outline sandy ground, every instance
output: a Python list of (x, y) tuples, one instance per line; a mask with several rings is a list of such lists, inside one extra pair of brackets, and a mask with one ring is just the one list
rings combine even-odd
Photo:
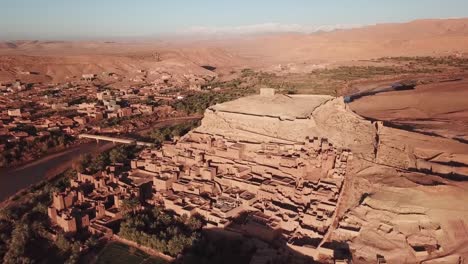
[(260, 70), (271, 70), (285, 65), (296, 70), (309, 72), (315, 67), (328, 65), (339, 62), (354, 61), (390, 56), (442, 56), (468, 53), (468, 19), (447, 19), (443, 20), (421, 20), (400, 24), (382, 24), (355, 29), (341, 30), (326, 33), (304, 34), (286, 34), (221, 38), (220, 39), (151, 41), (107, 42), (51, 42), (29, 41), (0, 43), (0, 82), (16, 77), (19, 70), (40, 72), (42, 77), (45, 81), (63, 81), (74, 76), (80, 76), (87, 73), (113, 72), (129, 76), (140, 70), (167, 72), (177, 74), (187, 73), (205, 75), (214, 74), (201, 66), (208, 66), (216, 67), (216, 73), (223, 75), (234, 69), (252, 68)]
[[(375, 260), (377, 254), (384, 256), (389, 263), (420, 263), (424, 261), (442, 261), (439, 263), (458, 263), (459, 257), (466, 259), (468, 255), (468, 219), (467, 195), (468, 185), (465, 177), (451, 178), (449, 173), (440, 177), (430, 173), (422, 173), (410, 172), (392, 167), (386, 167), (363, 163), (357, 165), (356, 174), (350, 179), (352, 187), (348, 198), (355, 202), (349, 205), (349, 211), (345, 213), (342, 219), (359, 219), (362, 223), (362, 227), (357, 236), (349, 237), (337, 231), (334, 238), (347, 240), (352, 250), (355, 263), (367, 263)], [(398, 127), (398, 129), (385, 129), (379, 138), (379, 143), (389, 145), (387, 154), (389, 163), (401, 157), (391, 156), (390, 152), (395, 150), (402, 155), (408, 155), (409, 159), (421, 158), (437, 164), (447, 164), (466, 174), (468, 166), (468, 146), (467, 142), (468, 128), (468, 80), (463, 76), (459, 81), (437, 81), (433, 83), (416, 86), (414, 90), (397, 91), (387, 92), (361, 98), (350, 103), (350, 108), (358, 114), (371, 119), (387, 121), (389, 125)], [(421, 243), (437, 243), (439, 248), (430, 252), (417, 253), (410, 245), (409, 241)], [(368, 82), (362, 89), (367, 90), (385, 83), (378, 82), (373, 84)], [(368, 198), (357, 201), (364, 193), (368, 193)], [(382, 231), (382, 225), (390, 227), (391, 231)], [(427, 228), (427, 223), (433, 226)]]
[(449, 138), (468, 140), (468, 79), (463, 79), (458, 81), (444, 82), (416, 86), (415, 90), (398, 91), (382, 93), (372, 96), (364, 97), (353, 102), (350, 105), (353, 110), (360, 115), (374, 119), (389, 121), (393, 123), (411, 127), (419, 131), (433, 133)]
[[(353, 61), (390, 56), (433, 56), (464, 55), (468, 54), (468, 19), (448, 19), (444, 20), (421, 20), (403, 24), (385, 24), (356, 29), (308, 35), (300, 34), (287, 34), (214, 40), (163, 42), (159, 41), (122, 43), (108, 42), (39, 42), (31, 41), (0, 44), (0, 82), (11, 81), (19, 76), (19, 71), (36, 71), (41, 74), (30, 78), (40, 78), (43, 82), (66, 81), (72, 77), (87, 73), (115, 72), (129, 77), (142, 70), (167, 74), (221, 75), (234, 69), (271, 69), (283, 65), (289, 65), (309, 71), (313, 67)], [(376, 253), (382, 254), (395, 263), (412, 263), (447, 256), (468, 256), (467, 245), (468, 226), (466, 180), (455, 181), (426, 174), (409, 174), (393, 168), (375, 166), (371, 164), (357, 164), (363, 166), (355, 171), (350, 181), (346, 198), (347, 202), (341, 213), (345, 216), (355, 215), (363, 225), (362, 231), (357, 237), (347, 240), (356, 257), (356, 263), (375, 262)], [(406, 146), (411, 145), (411, 150), (417, 149), (420, 155), (427, 154), (434, 162), (451, 163), (456, 155), (458, 166), (465, 166), (468, 135), (468, 80), (450, 82), (439, 82), (418, 86), (413, 90), (383, 93), (362, 98), (350, 104), (352, 110), (365, 117), (387, 121), (404, 129), (395, 134), (389, 133), (383, 140), (402, 146), (399, 153), (408, 153)], [(440, 251), (423, 258), (417, 257), (407, 243), (407, 238), (421, 233), (420, 224), (432, 221), (439, 225), (439, 229), (424, 231), (424, 235), (432, 235), (442, 247)], [(392, 226), (394, 230), (384, 235), (378, 227), (383, 223)], [(10, 176), (2, 173), (0, 180), (7, 179), (5, 184), (11, 182)], [(28, 186), (32, 181), (20, 177), (21, 181), (26, 181), (20, 189)], [(207, 65), (216, 67), (215, 73), (202, 67)], [(369, 199), (360, 201), (364, 193), (369, 194)], [(28, 177), (36, 177), (36, 171), (27, 173)], [(24, 170), (34, 170), (36, 165), (31, 165)], [(409, 129), (420, 133), (405, 134)], [(50, 170), (47, 166), (42, 166), (45, 173)]]

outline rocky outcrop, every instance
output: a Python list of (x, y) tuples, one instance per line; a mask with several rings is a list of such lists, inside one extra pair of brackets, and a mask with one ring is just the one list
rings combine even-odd
[(430, 136), (384, 126), (381, 122), (372, 122), (363, 118), (351, 111), (341, 98), (317, 95), (282, 95), (269, 93), (241, 98), (227, 103), (213, 106), (206, 110), (202, 124), (196, 131), (214, 135), (221, 135), (227, 138), (252, 142), (273, 143), (288, 143), (302, 142), (307, 138), (325, 138), (337, 148), (350, 149), (356, 157), (375, 163), (405, 170), (419, 171), (453, 178), (468, 177), (468, 149), (465, 144), (452, 140)]
[(296, 96), (278, 95), (266, 96), (256, 95), (239, 99), (234, 101), (209, 108), (206, 112), (202, 124), (196, 131), (210, 134), (221, 135), (234, 139), (249, 141), (287, 143), (302, 142), (308, 137), (327, 138), (330, 143), (339, 148), (350, 149), (357, 155), (373, 160), (375, 155), (376, 129), (372, 123), (358, 116), (348, 109), (341, 98), (335, 98), (327, 96), (307, 95)]
[[(464, 199), (468, 196), (461, 190), (447, 186), (441, 187), (400, 188), (380, 186), (374, 190), (367, 190), (375, 192), (364, 199), (360, 205), (348, 211), (340, 222), (338, 227), (333, 233), (333, 239), (340, 241), (348, 241), (357, 263), (368, 263), (373, 261), (376, 255), (384, 256), (389, 263), (409, 263), (418, 263), (425, 260), (434, 259), (455, 253), (457, 249), (466, 250), (467, 214), (463, 208), (465, 204), (459, 199)], [(437, 193), (437, 198), (434, 198), (434, 193)]]
[[(465, 144), (456, 141), (384, 126), (381, 122), (367, 120), (351, 111), (341, 98), (309, 95), (295, 96), (267, 94), (243, 98), (208, 108), (201, 126), (197, 128), (196, 132), (210, 135), (221, 136), (226, 139), (243, 144), (247, 142), (256, 146), (273, 146), (285, 150), (287, 145), (296, 147), (310, 140), (313, 146), (316, 142), (323, 150), (331, 146), (337, 149), (351, 150), (350, 161), (337, 205), (338, 216), (330, 227), (330, 232), (324, 236), (324, 241), (344, 241), (349, 245), (356, 263), (367, 263), (375, 261), (376, 256), (382, 256), (390, 262), (401, 263), (403, 259), (408, 263), (432, 260), (443, 256), (452, 249), (463, 245), (468, 224), (465, 209), (466, 193), (459, 187), (449, 186), (449, 177), (462, 177), (457, 180), (467, 177), (468, 151)], [(310, 170), (310, 176), (302, 177), (309, 180), (318, 175), (325, 176), (319, 166)], [(292, 197), (280, 200), (290, 203), (296, 202)], [(295, 172), (290, 175), (295, 176), (300, 175)], [(283, 194), (278, 191), (278, 197)], [(353, 200), (349, 203), (343, 201)]]
[(468, 148), (466, 144), (450, 139), (411, 132), (379, 125), (378, 130), (379, 141), (376, 151), (376, 163), (407, 170), (423, 172), (432, 174), (455, 180), (461, 180), (468, 179), (468, 152)]
[(317, 132), (327, 138), (336, 145), (345, 148), (351, 149), (354, 154), (359, 157), (362, 157), (368, 160), (374, 160), (375, 156), (375, 150), (377, 143), (377, 129), (373, 123), (364, 119), (353, 112), (347, 107), (342, 98), (337, 98), (328, 101), (314, 111), (311, 117), (314, 121)]

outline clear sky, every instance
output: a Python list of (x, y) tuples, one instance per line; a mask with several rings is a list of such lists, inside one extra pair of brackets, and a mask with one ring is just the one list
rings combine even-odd
[(371, 24), (386, 22), (403, 22), (423, 18), (441, 18), (468, 17), (468, 0), (266, 0), (67, 0), (0, 0), (0, 39), (101, 39), (121, 37), (152, 37), (168, 34), (195, 33), (235, 33), (263, 31), (313, 31), (316, 27), (325, 25), (329, 28)]

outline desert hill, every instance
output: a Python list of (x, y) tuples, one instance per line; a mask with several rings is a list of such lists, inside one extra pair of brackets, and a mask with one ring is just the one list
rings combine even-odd
[[(93, 71), (105, 70), (126, 73), (130, 73), (135, 70), (155, 70), (162, 68), (178, 72), (185, 71), (203, 74), (207, 72), (201, 66), (209, 65), (219, 70), (254, 68), (265, 70), (271, 69), (272, 65), (285, 64), (305, 65), (303, 64), (318, 64), (327, 65), (331, 63), (375, 58), (387, 56), (421, 56), (426, 55), (435, 56), (458, 55), (468, 53), (468, 19), (419, 20), (407, 23), (391, 24), (381, 24), (359, 28), (309, 34), (283, 34), (260, 36), (236, 37), (213, 40), (124, 41), (116, 42), (82, 41), (75, 42), (57, 41), (13, 41), (0, 43), (0, 59), (2, 66), (0, 71), (15, 72), (14, 68), (26, 65), (24, 70), (34, 65), (36, 71), (50, 75), (56, 80), (62, 80), (67, 76), (76, 76)], [(20, 57), (21, 62), (7, 63), (10, 67), (5, 66), (5, 56), (19, 56), (26, 55), (34, 57)]]
[[(443, 84), (448, 93), (458, 90), (462, 84), (439, 83), (428, 85), (422, 85), (414, 90), (391, 92), (359, 99), (351, 105), (345, 104), (343, 98), (317, 95), (281, 95), (264, 88), (259, 95), (253, 95), (210, 107), (206, 111), (200, 126), (186, 136), (187, 140), (202, 135), (225, 138), (235, 144), (230, 149), (240, 149), (242, 154), (233, 156), (250, 165), (246, 160), (251, 157), (251, 150), (259, 146), (281, 147), (313, 138), (313, 142), (321, 142), (322, 152), (327, 152), (323, 148), (349, 149), (352, 154), (348, 155), (345, 180), (337, 204), (337, 217), (331, 225), (330, 241), (341, 242), (353, 254), (353, 263), (373, 263), (378, 255), (384, 256), (388, 263), (456, 263), (460, 257), (466, 257), (468, 248), (466, 243), (467, 225), (467, 212), (465, 208), (468, 168), (467, 164), (468, 150), (465, 143), (456, 140), (389, 127), (382, 123), (364, 119), (355, 113), (356, 109), (363, 113), (366, 108), (372, 114), (382, 113), (394, 101), (402, 101), (396, 106), (404, 108), (418, 107), (433, 115), (462, 110), (464, 106), (454, 100), (454, 105), (449, 107), (443, 101), (440, 107), (429, 111), (422, 102), (430, 100), (426, 93), (437, 92)], [(422, 100), (416, 106), (408, 105), (409, 96)], [(312, 173), (302, 178), (308, 180), (319, 174), (317, 170), (311, 169)], [(313, 255), (313, 250), (308, 251), (292, 245), (294, 249)], [(279, 191), (277, 200), (287, 203), (287, 199), (281, 198), (283, 192)], [(303, 170), (308, 171), (306, 162), (315, 158), (304, 159)], [(269, 166), (281, 169), (281, 165), (275, 167), (273, 161)], [(268, 156), (267, 161), (274, 160), (274, 156)], [(326, 180), (332, 180), (334, 176), (328, 175)], [(187, 145), (200, 146), (190, 141)], [(307, 195), (294, 193), (300, 198)], [(319, 171), (326, 165), (318, 165)], [(454, 262), (445, 261), (447, 257)], [(428, 262), (434, 260), (442, 262)]]
[[(325, 239), (342, 242), (348, 245), (356, 263), (372, 263), (381, 254), (391, 263), (442, 263), (460, 263), (460, 257), (468, 257), (468, 212), (466, 208), (468, 180), (467, 115), (467, 99), (466, 58), (458, 68), (465, 73), (436, 80), (437, 71), (423, 71), (431, 81), (422, 82), (411, 89), (390, 91), (360, 98), (348, 104), (344, 97), (275, 94), (266, 88), (264, 95), (256, 95), (209, 107), (200, 126), (185, 139), (202, 134), (217, 137), (219, 147), (228, 150), (218, 138), (229, 139), (232, 149), (238, 149), (237, 159), (244, 155), (245, 148), (237, 143), (256, 145), (269, 151), (269, 143), (276, 143), (278, 151), (285, 145), (297, 147), (300, 140), (319, 145), (318, 150), (333, 148), (350, 151), (349, 159), (335, 159), (346, 162), (346, 180), (336, 201), (336, 211), (330, 224), (331, 231)], [(357, 61), (390, 56), (448, 56), (464, 57), (468, 55), (468, 19), (447, 19), (443, 20), (421, 20), (399, 24), (382, 24), (353, 29), (311, 34), (286, 34), (240, 37), (220, 40), (107, 42), (17, 41), (0, 43), (0, 83), (18, 78), (36, 78), (46, 82), (62, 82), (88, 74), (114, 73), (132, 79), (147, 73), (152, 78), (168, 75), (184, 78), (188, 75), (213, 77), (246, 68), (267, 71), (284, 64), (305, 68), (311, 65), (330, 67), (337, 65), (358, 65)], [(329, 159), (318, 155), (320, 163), (309, 165), (311, 172), (321, 171), (321, 160)], [(391, 71), (393, 80), (378, 80), (387, 84), (403, 80)], [(296, 154), (292, 147), (283, 151), (291, 158)], [(289, 166), (301, 168), (297, 165), (287, 165), (285, 171), (291, 170)], [(198, 145), (188, 140), (186, 146)], [(396, 68), (389, 61), (388, 68)], [(294, 192), (287, 199), (294, 200)], [(429, 64), (416, 63), (428, 68)], [(227, 160), (218, 158), (220, 164)], [(345, 67), (345, 78), (349, 75)], [(31, 76), (24, 72), (35, 72)], [(335, 174), (326, 175), (330, 179)]]
[(256, 56), (262, 58), (267, 62), (285, 63), (285, 61), (300, 63), (306, 61), (321, 62), (366, 59), (388, 56), (449, 55), (456, 53), (468, 53), (468, 19), (449, 19), (447, 20), (419, 20), (407, 23), (397, 24), (380, 24), (367, 27), (306, 35), (302, 34), (276, 35), (253, 38), (245, 41), (243, 46), (241, 41), (232, 48), (238, 50), (240, 54), (247, 56)]

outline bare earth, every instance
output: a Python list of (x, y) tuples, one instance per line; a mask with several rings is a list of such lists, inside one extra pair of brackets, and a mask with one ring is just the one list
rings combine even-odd
[[(221, 134), (238, 139), (256, 138), (260, 141), (292, 142), (309, 133), (329, 138), (334, 145), (351, 150), (355, 156), (348, 171), (340, 204), (329, 240), (345, 242), (350, 248), (355, 263), (374, 263), (378, 254), (384, 256), (389, 263), (459, 263), (459, 258), (468, 259), (468, 81), (466, 72), (455, 76), (437, 76), (436, 81), (418, 85), (412, 90), (386, 92), (360, 98), (346, 105), (342, 98), (275, 95), (274, 98), (249, 97), (209, 108), (198, 131), (213, 134)], [(0, 43), (0, 83), (17, 79), (23, 70), (40, 73), (26, 77), (45, 82), (65, 82), (86, 73), (111, 72), (127, 76), (138, 76), (142, 70), (149, 72), (148, 80), (160, 79), (163, 74), (183, 79), (185, 74), (225, 78), (234, 70), (249, 68), (270, 72), (284, 71), (294, 73), (342, 65), (361, 65), (361, 61), (388, 56), (466, 56), (468, 52), (468, 19), (450, 19), (446, 20), (420, 20), (402, 24), (383, 24), (356, 29), (306, 35), (288, 34), (239, 38), (224, 40), (131, 42), (127, 43), (93, 42), (36, 42), (32, 41)], [(363, 90), (400, 79), (393, 80), (375, 80), (359, 87)]]
[(468, 140), (468, 103), (466, 98), (468, 97), (468, 81), (464, 79), (455, 81), (436, 83), (417, 86), (415, 90), (390, 92), (378, 94), (371, 97), (366, 97), (356, 101), (351, 104), (352, 109), (361, 115), (375, 119), (389, 121), (399, 124), (412, 126), (417, 129), (438, 134), (445, 137), (458, 138)]
[[(349, 106), (343, 103), (343, 98), (335, 98), (312, 95), (299, 96), (300, 100), (309, 101), (311, 109), (302, 106), (295, 96), (279, 95), (270, 96), (255, 95), (212, 107), (207, 110), (201, 125), (194, 132), (223, 136), (239, 142), (252, 142), (288, 144), (309, 137), (326, 138), (330, 144), (340, 149), (349, 149), (353, 155), (347, 170), (346, 179), (330, 235), (324, 237), (328, 242), (337, 241), (347, 243), (356, 263), (371, 263), (379, 254), (391, 263), (419, 263), (448, 257), (450, 263), (456, 263), (460, 257), (466, 258), (468, 252), (466, 234), (468, 227), (467, 189), (468, 169), (468, 148), (466, 143), (442, 136), (429, 135), (421, 128), (417, 132), (387, 126), (378, 121), (370, 121), (354, 114), (355, 106), (362, 106), (360, 110), (375, 113), (385, 112), (390, 104), (378, 104), (379, 95), (365, 97), (356, 101)], [(452, 111), (458, 107), (455, 99), (454, 104), (435, 108), (435, 112)], [(407, 94), (417, 97), (420, 91), (416, 90), (393, 92), (388, 95)], [(431, 107), (423, 106), (421, 111), (431, 112)], [(413, 111), (401, 112), (411, 117)], [(266, 114), (267, 109), (272, 110), (270, 115)], [(287, 113), (289, 118), (281, 117)], [(435, 96), (443, 97), (440, 93)], [(451, 131), (447, 125), (446, 130)], [(361, 100), (367, 102), (367, 106)]]
[[(441, 56), (468, 53), (468, 19), (448, 19), (446, 20), (419, 20), (403, 24), (382, 24), (355, 29), (313, 34), (288, 34), (242, 37), (233, 37), (228, 39), (191, 41), (187, 40), (115, 42), (49, 42), (29, 41), (0, 43), (0, 83), (19, 75), (19, 71), (36, 71), (41, 74), (32, 78), (42, 78), (46, 81), (65, 81), (73, 77), (92, 72), (113, 72), (129, 76), (136, 75), (137, 71), (144, 70), (154, 74), (163, 73), (178, 75), (188, 74), (221, 75), (229, 73), (233, 69), (251, 68), (272, 71), (285, 66), (289, 72), (308, 72), (315, 69), (353, 61), (390, 56)], [(216, 73), (200, 66), (208, 66), (216, 67)]]

